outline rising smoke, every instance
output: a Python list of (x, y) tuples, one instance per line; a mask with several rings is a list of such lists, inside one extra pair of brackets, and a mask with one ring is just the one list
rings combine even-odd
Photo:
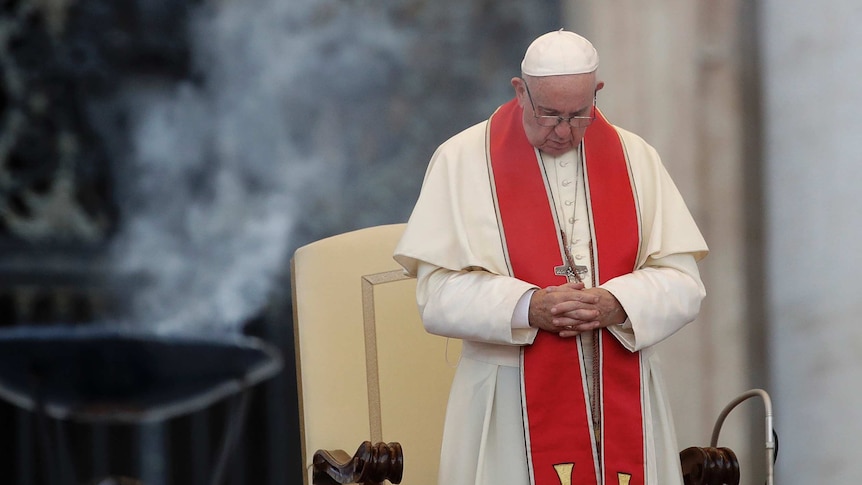
[[(276, 279), (287, 270), (291, 233), (305, 209), (302, 198), (308, 184), (340, 187), (348, 159), (345, 136), (338, 133), (339, 100), (375, 91), (386, 80), (376, 76), (382, 64), (397, 61), (396, 36), (382, 19), (367, 19), (362, 25), (374, 24), (373, 35), (358, 35), (356, 12), (337, 7), (336, 2), (261, 0), (213, 3), (196, 10), (190, 29), (196, 80), (168, 83), (139, 79), (129, 83), (117, 100), (128, 113), (130, 150), (119, 174), (121, 227), (111, 251), (118, 272), (138, 280), (131, 300), (129, 322), (159, 331), (208, 330), (235, 331), (266, 304)], [(338, 201), (338, 191), (333, 189), (332, 199)]]

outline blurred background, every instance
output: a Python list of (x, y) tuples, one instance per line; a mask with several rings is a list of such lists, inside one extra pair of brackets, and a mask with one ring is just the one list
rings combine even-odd
[[(512, 96), (510, 84), (527, 44), (538, 35), (564, 26), (592, 39), (602, 57), (598, 105), (614, 123), (641, 135), (658, 149), (713, 251), (700, 265), (709, 294), (700, 318), (661, 346), (681, 446), (707, 446), (714, 421), (725, 404), (748, 388), (765, 388), (773, 398), (779, 442), (776, 484), (852, 483), (862, 472), (854, 451), (860, 446), (862, 345), (858, 291), (860, 224), (852, 222), (859, 211), (861, 90), (855, 76), (862, 72), (862, 7), (852, 0), (679, 1), (475, 0), (427, 2), (420, 0), (128, 0), (5, 0), (0, 13), (0, 326), (91, 324), (114, 321), (160, 333), (242, 334), (264, 339), (282, 351), (286, 367), (279, 376), (255, 387), (243, 440), (226, 480), (233, 485), (301, 483), (288, 262), (295, 249), (314, 240), (367, 226), (407, 221), (432, 150), (447, 137), (481, 120)], [(195, 414), (145, 426), (71, 425), (67, 432), (78, 482), (109, 474), (137, 476), (149, 484), (205, 484), (228, 409), (219, 403)], [(39, 485), (46, 481), (32, 413), (0, 401), (0, 483)], [(744, 471), (742, 483), (762, 483), (765, 453), (762, 405), (750, 400), (727, 420), (719, 444), (736, 450)]]

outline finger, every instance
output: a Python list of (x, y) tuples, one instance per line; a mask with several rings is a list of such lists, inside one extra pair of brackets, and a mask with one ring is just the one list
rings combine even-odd
[(591, 330), (598, 327), (601, 323), (597, 318), (578, 318), (563, 317), (551, 319), (551, 325), (558, 330), (571, 329), (581, 331)]
[(558, 305), (551, 309), (551, 313), (552, 319), (563, 318), (584, 321), (590, 321), (599, 319), (601, 315), (598, 309), (591, 307), (587, 307), (564, 305)]
[(564, 329), (568, 327), (572, 327), (584, 323), (583, 321), (576, 319), (565, 317), (561, 318), (556, 318), (552, 319), (551, 323), (555, 328), (559, 330)]
[(560, 327), (558, 334), (562, 337), (573, 337), (582, 334), (582, 333), (592, 331), (600, 327), (600, 322), (596, 321), (590, 322), (584, 322), (576, 324), (564, 326)]
[(585, 284), (581, 282), (568, 282), (561, 286), (569, 289), (576, 290), (582, 290), (585, 288)]
[(549, 309), (552, 316), (557, 316), (581, 310), (586, 311), (594, 311), (598, 316), (599, 309), (594, 304), (577, 300), (568, 300), (551, 304), (550, 309)]
[(601, 301), (601, 297), (596, 294), (579, 290), (570, 290), (565, 292), (558, 292), (556, 296), (559, 298), (564, 298), (569, 301), (577, 301), (590, 304), (597, 304)]
[(553, 329), (558, 332), (566, 330), (573, 330), (578, 332), (582, 332), (592, 330), (600, 326), (600, 321), (592, 319), (584, 319), (586, 320), (564, 318), (562, 319), (555, 319), (550, 323)]

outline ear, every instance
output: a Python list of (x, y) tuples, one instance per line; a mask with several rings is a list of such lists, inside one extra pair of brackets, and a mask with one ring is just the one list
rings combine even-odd
[(511, 78), (511, 83), (514, 89), (515, 95), (518, 100), (519, 105), (523, 108), (525, 106), (525, 102), (526, 90), (524, 86), (524, 79), (517, 77)]
[(596, 85), (596, 87), (595, 91), (597, 92), (601, 90), (604, 86), (605, 83), (603, 81), (599, 81)]

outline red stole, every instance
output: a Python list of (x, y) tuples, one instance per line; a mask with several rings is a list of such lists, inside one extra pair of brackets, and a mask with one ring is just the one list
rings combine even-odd
[[(630, 353), (607, 331), (603, 329), (595, 334), (599, 340), (601, 412), (601, 449), (596, 449), (587, 387), (582, 367), (579, 339), (565, 339), (540, 330), (533, 344), (522, 349), (522, 395), (530, 469), (534, 485), (587, 484), (644, 485), (645, 460), (640, 353)], [(507, 258), (513, 276), (541, 287), (566, 283), (565, 277), (555, 275), (554, 268), (565, 263), (556, 216), (540, 164), (523, 131), (522, 110), (515, 99), (500, 107), (490, 119), (489, 138), (489, 165)], [(598, 117), (587, 130), (584, 141), (586, 185), (593, 235), (595, 281), (600, 284), (614, 277), (634, 271), (639, 244), (639, 223), (628, 169), (619, 135), (599, 112)]]

